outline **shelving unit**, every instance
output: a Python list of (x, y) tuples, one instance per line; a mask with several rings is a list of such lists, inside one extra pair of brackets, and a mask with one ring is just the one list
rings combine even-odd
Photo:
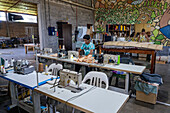
[(124, 24), (122, 25), (117, 24), (115, 25), (106, 25), (106, 32), (110, 32), (111, 34), (112, 35), (116, 33), (118, 36), (122, 35), (126, 35), (124, 36), (126, 37), (130, 36), (131, 26), (131, 25)]
[(58, 41), (59, 45), (62, 47), (64, 45), (65, 45), (65, 49), (68, 50), (72, 50), (72, 25), (70, 24), (67, 23), (69, 22), (57, 22), (58, 36), (59, 36)]

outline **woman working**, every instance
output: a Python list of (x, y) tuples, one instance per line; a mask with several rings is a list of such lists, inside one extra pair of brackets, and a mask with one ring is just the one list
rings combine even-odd
[(142, 29), (142, 33), (140, 33), (140, 35), (138, 37), (138, 42), (149, 42), (149, 40), (148, 36), (145, 32), (145, 29)]

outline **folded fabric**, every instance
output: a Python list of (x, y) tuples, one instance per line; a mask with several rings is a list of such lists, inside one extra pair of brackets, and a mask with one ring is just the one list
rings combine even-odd
[(127, 73), (126, 72), (118, 71), (112, 71), (113, 73), (121, 75), (126, 75)]
[(135, 88), (134, 86), (135, 90), (144, 92), (144, 93), (148, 95), (150, 93), (152, 93), (157, 94), (157, 90), (158, 92), (157, 87), (158, 86), (154, 86), (147, 83), (139, 82), (141, 81), (136, 81)]
[(152, 83), (156, 83), (160, 85), (164, 84), (163, 83), (162, 78), (160, 75), (156, 74), (142, 73), (144, 74), (140, 75), (141, 79), (147, 82)]

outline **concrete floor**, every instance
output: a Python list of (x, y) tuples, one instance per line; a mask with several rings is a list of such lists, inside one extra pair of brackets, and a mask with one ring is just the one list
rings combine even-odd
[[(125, 105), (120, 112), (121, 113), (170, 113), (170, 107), (168, 107), (164, 105), (158, 104), (154, 105), (138, 101), (135, 100), (135, 98), (130, 98), (128, 102)], [(164, 84), (159, 88), (158, 101), (164, 102), (170, 104), (170, 64), (156, 64), (156, 73), (161, 75), (163, 79)], [(23, 47), (19, 47), (21, 48), (7, 49), (0, 49), (0, 53), (12, 53), (9, 55), (10, 54), (6, 55), (0, 54), (0, 56), (6, 59), (12, 59), (10, 58), (19, 59), (27, 59), (33, 63), (33, 64), (35, 63), (34, 56), (34, 52), (31, 51), (26, 54), (25, 55), (25, 51)], [(4, 97), (0, 97), (0, 113), (19, 113), (17, 107), (13, 109), (10, 111), (6, 111), (6, 107), (11, 104), (9, 96), (2, 96)], [(2, 79), (0, 79), (0, 85), (4, 83), (4, 80)], [(21, 109), (20, 108), (20, 113), (27, 113)]]

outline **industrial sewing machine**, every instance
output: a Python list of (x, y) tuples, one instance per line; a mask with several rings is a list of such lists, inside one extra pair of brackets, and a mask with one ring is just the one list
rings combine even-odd
[(112, 65), (120, 64), (120, 55), (114, 55), (106, 54), (104, 55), (104, 59), (103, 63), (106, 64), (114, 64)]
[(77, 51), (68, 51), (68, 59), (73, 59), (74, 57), (78, 58), (79, 56), (79, 52)]
[(24, 75), (27, 74), (32, 73), (35, 69), (35, 67), (34, 66), (30, 66), (28, 61), (26, 60), (18, 60), (14, 62), (14, 71), (15, 73), (24, 74)]
[[(76, 71), (71, 71), (67, 69), (60, 70), (60, 74), (59, 72), (60, 78), (59, 87), (61, 87), (71, 90), (72, 92), (76, 92), (76, 93), (81, 91), (82, 89), (78, 86), (81, 84), (82, 80), (82, 74), (80, 73), (74, 72)], [(75, 82), (74, 86), (72, 83), (71, 85), (71, 80)]]
[(51, 54), (52, 52), (52, 48), (44, 48), (44, 54)]

